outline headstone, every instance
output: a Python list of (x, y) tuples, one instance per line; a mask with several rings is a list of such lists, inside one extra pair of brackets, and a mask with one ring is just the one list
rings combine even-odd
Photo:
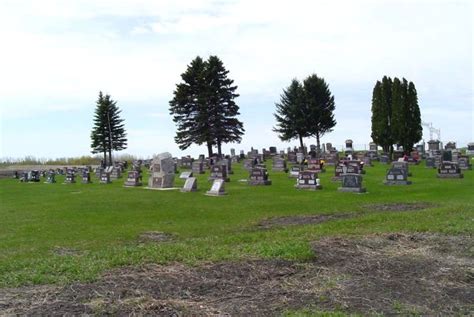
[(362, 168), (361, 162), (357, 160), (352, 160), (350, 161), (346, 161), (346, 165), (347, 169), (346, 173), (351, 174), (363, 174), (364, 172)]
[(15, 179), (19, 179), (19, 175), (18, 171), (13, 171), (12, 178)]
[(264, 168), (253, 168), (250, 173), (248, 183), (250, 185), (271, 185), (272, 181), (268, 179), (268, 174), (266, 169)]
[(369, 167), (373, 166), (372, 162), (372, 158), (369, 156), (364, 156), (362, 160), (364, 164), (364, 167), (369, 166)]
[(75, 174), (72, 170), (68, 170), (66, 174), (66, 175), (64, 183), (70, 183), (68, 184), (75, 183), (76, 183), (75, 178)]
[(124, 186), (129, 187), (135, 187), (142, 186), (141, 179), (141, 175), (139, 171), (133, 170), (128, 172), (126, 182), (125, 180)]
[(369, 151), (371, 151), (376, 152), (377, 150), (377, 144), (373, 142), (370, 142), (369, 145)]
[(436, 168), (436, 166), (435, 157), (427, 157), (425, 163), (426, 163), (426, 167), (429, 168)]
[(227, 169), (225, 165), (215, 164), (217, 165), (212, 166), (210, 175), (209, 180), (209, 181), (217, 179), (221, 179), (226, 182), (229, 182), (230, 180), (227, 176)]
[(331, 151), (325, 155), (325, 165), (330, 166), (335, 166), (337, 163), (338, 165), (339, 157), (338, 152), (333, 150)]
[(188, 157), (182, 157), (180, 163), (180, 168), (185, 169), (190, 169), (192, 168), (192, 164), (193, 162), (192, 158)]
[(192, 163), (192, 172), (195, 174), (203, 174), (205, 173), (204, 168), (204, 164), (202, 160), (197, 160)]
[(109, 172), (105, 171), (100, 175), (100, 183), (103, 184), (107, 184), (111, 183), (110, 174)]
[(472, 169), (472, 165), (470, 163), (469, 156), (465, 155), (460, 155), (458, 158), (458, 164), (460, 169), (463, 170), (470, 170)]
[(26, 172), (22, 172), (20, 179), (19, 177), (20, 182), (28, 182), (29, 180), (29, 174), (31, 173)]
[(182, 172), (179, 177), (181, 179), (186, 179), (193, 176), (193, 172), (191, 171), (185, 171), (187, 172)]
[(397, 162), (392, 162), (392, 168), (398, 169), (402, 169), (406, 171), (407, 176), (412, 176), (411, 172), (409, 170), (409, 164), (405, 161), (395, 161)]
[(443, 161), (440, 165), (438, 169), (438, 172), (437, 177), (440, 178), (463, 178), (464, 175), (462, 174), (458, 164), (453, 162), (445, 161)]
[(407, 171), (407, 170), (399, 168), (391, 167), (393, 168), (390, 168), (386, 175), (386, 179), (384, 183), (384, 184), (389, 185), (407, 185), (411, 184), (411, 181), (408, 181), (407, 176), (408, 178)]
[(291, 152), (288, 152), (287, 156), (288, 162), (293, 163), (297, 163), (297, 154), (295, 152), (289, 151)]
[(236, 156), (235, 151), (235, 149), (233, 148), (230, 149), (231, 155), (233, 157), (235, 157)]
[(389, 162), (389, 156), (387, 154), (384, 154), (380, 155), (380, 156), (379, 160), (381, 164), (388, 164)]
[(289, 176), (288, 174), (289, 178), (298, 178), (298, 176), (301, 171), (301, 167), (299, 166), (292, 166), (290, 169)]
[(301, 164), (304, 160), (304, 154), (302, 152), (298, 152), (297, 154), (296, 152), (296, 160), (298, 164)]
[(353, 148), (353, 141), (350, 139), (349, 139), (345, 141), (345, 151), (346, 153), (350, 153), (354, 151)]
[(436, 151), (440, 150), (440, 141), (436, 140), (431, 140), (427, 142), (428, 144), (428, 150), (431, 151)]
[(223, 179), (214, 179), (213, 183), (210, 190), (206, 192), (206, 195), (211, 196), (221, 196), (226, 194), (224, 185), (225, 183)]
[(474, 154), (474, 142), (469, 142), (467, 145), (466, 155), (471, 156), (473, 156)]
[(273, 161), (272, 171), (285, 172), (287, 172), (288, 171), (286, 162), (283, 158), (276, 156), (274, 156)]
[(436, 155), (434, 156), (435, 160), (435, 168), (439, 168), (439, 167), (441, 164), (443, 160), (442, 157), (442, 155)]
[(82, 182), (83, 184), (87, 184), (91, 183), (91, 179), (89, 170), (85, 169), (84, 169), (82, 173)]
[(149, 178), (148, 184), (148, 188), (156, 189), (165, 188), (172, 188), (174, 183), (175, 169), (174, 162), (170, 153), (165, 152), (155, 156), (152, 162), (151, 166), (151, 170), (152, 174)]
[(307, 170), (310, 170), (315, 172), (318, 174), (326, 171), (322, 168), (321, 163), (319, 159), (309, 159), (308, 161)]
[(349, 192), (362, 193), (366, 192), (366, 190), (362, 185), (362, 176), (358, 174), (343, 174), (342, 177), (342, 186), (338, 188), (338, 191), (345, 192)]
[(343, 163), (341, 162), (336, 165), (335, 166), (335, 173), (333, 179), (332, 177), (332, 181), (341, 181), (342, 179), (342, 175), (346, 173), (347, 171), (347, 166)]
[(271, 155), (276, 155), (277, 153), (277, 148), (273, 146), (269, 147), (270, 156)]
[(456, 148), (456, 142), (451, 142), (453, 141), (449, 142), (445, 145), (445, 150), (455, 150)]
[(116, 180), (120, 178), (121, 178), (121, 169), (122, 168), (118, 167), (111, 166), (109, 169), (110, 177), (111, 179)]
[(316, 172), (308, 170), (304, 171), (302, 171), (299, 173), (295, 187), (299, 189), (304, 189), (317, 190), (322, 189), (318, 175)]
[(45, 183), (56, 183), (55, 176), (56, 172), (55, 174), (54, 170), (50, 170), (48, 173), (47, 178)]
[(393, 154), (393, 159), (394, 161), (398, 161), (399, 159), (404, 157), (404, 152), (402, 151), (394, 151)]
[(452, 161), (452, 152), (450, 151), (443, 151), (442, 154), (442, 160), (445, 161)]
[(188, 177), (186, 180), (184, 185), (182, 189), (181, 188), (181, 192), (192, 192), (197, 191), (197, 178), (195, 177)]
[(245, 170), (249, 171), (254, 167), (255, 163), (255, 159), (245, 159), (243, 163), (244, 169), (247, 169)]

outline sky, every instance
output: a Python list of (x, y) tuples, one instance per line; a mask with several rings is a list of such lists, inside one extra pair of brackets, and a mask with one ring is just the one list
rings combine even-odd
[[(199, 0), (185, 1), (173, 0), (0, 0), (0, 158), (20, 158), (30, 155), (39, 158), (75, 157), (90, 154), (90, 140), (95, 104), (99, 91), (110, 94), (122, 111), (128, 138), (128, 148), (121, 152), (145, 158), (161, 152), (171, 152), (174, 156), (207, 154), (206, 146), (192, 146), (182, 152), (174, 142), (176, 129), (169, 112), (169, 101), (187, 66), (198, 55), (206, 59), (211, 55), (219, 56), (238, 87), (240, 114), (246, 132), (240, 144), (228, 144), (222, 147), (227, 154), (231, 148), (248, 151), (252, 147), (259, 149), (275, 146), (281, 149), (297, 145), (297, 140), (282, 143), (272, 129), (275, 125), (273, 114), (282, 92), (294, 78), (301, 80), (314, 73), (326, 80), (336, 102), (335, 118), (337, 123), (332, 132), (323, 136), (321, 142), (330, 142), (340, 150), (346, 139), (352, 139), (356, 149), (364, 149), (370, 141), (371, 96), (375, 82), (385, 75), (414, 81), (417, 89), (422, 120), (440, 129), (442, 142), (455, 141), (461, 147), (474, 140), (473, 73), (473, 5), (471, 0), (407, 0), (315, 1)], [(429, 141), (429, 131), (425, 127), (423, 139)], [(315, 139), (304, 139), (307, 145), (314, 144)]]

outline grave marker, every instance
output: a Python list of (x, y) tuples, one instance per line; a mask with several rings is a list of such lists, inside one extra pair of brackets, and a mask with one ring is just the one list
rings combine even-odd
[(438, 169), (438, 172), (437, 177), (440, 178), (463, 178), (464, 175), (462, 174), (458, 164), (453, 162), (447, 161), (443, 161), (440, 165)]
[(182, 172), (179, 177), (181, 179), (186, 179), (193, 176), (193, 172), (192, 171), (188, 171), (186, 172)]
[(270, 185), (272, 184), (271, 180), (268, 179), (268, 174), (266, 169), (264, 168), (253, 168), (250, 173), (248, 183), (250, 185)]
[(221, 179), (225, 181), (225, 182), (229, 182), (230, 180), (227, 176), (227, 167), (224, 165), (216, 164), (212, 166), (211, 171), (210, 177), (208, 179), (209, 181), (217, 179)]
[(210, 190), (206, 192), (206, 195), (211, 196), (221, 196), (226, 194), (224, 186), (225, 183), (223, 179), (214, 179), (213, 183)]
[(188, 177), (186, 180), (184, 185), (182, 189), (181, 188), (181, 192), (192, 192), (197, 191), (197, 178), (195, 177)]
[(304, 170), (306, 171), (301, 171), (298, 176), (297, 181), (295, 187), (299, 189), (303, 189), (318, 190), (322, 189), (318, 175), (316, 172), (309, 170)]
[(400, 168), (393, 167), (387, 172), (386, 177), (386, 179), (384, 183), (386, 185), (410, 185), (412, 181), (408, 181), (407, 176), (408, 178), (407, 171), (407, 170)]
[(363, 179), (361, 175), (357, 174), (343, 174), (342, 177), (342, 186), (338, 188), (338, 191), (345, 192), (363, 193), (366, 192), (366, 188), (362, 187), (362, 183)]
[(141, 180), (141, 176), (139, 171), (135, 170), (133, 171), (129, 171), (127, 175), (127, 178), (124, 184), (124, 186), (129, 187), (133, 187), (142, 186)]
[(173, 187), (175, 174), (175, 164), (170, 153), (166, 152), (155, 156), (152, 162), (151, 169), (152, 173), (149, 179), (148, 184), (148, 188), (154, 189), (171, 188)]

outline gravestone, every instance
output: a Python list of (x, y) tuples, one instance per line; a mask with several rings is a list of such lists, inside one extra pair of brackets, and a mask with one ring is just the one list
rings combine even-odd
[(426, 167), (429, 168), (436, 168), (436, 166), (435, 157), (427, 157), (425, 163), (426, 163)]
[(76, 183), (75, 178), (75, 174), (72, 170), (68, 170), (66, 174), (66, 175), (64, 183), (70, 183), (68, 184), (75, 183)]
[(436, 151), (440, 150), (440, 141), (436, 140), (431, 140), (427, 142), (428, 144), (428, 150), (431, 151)]
[(222, 165), (225, 165), (227, 169), (227, 174), (229, 175), (234, 174), (233, 170), (232, 169), (232, 161), (229, 157), (225, 158), (218, 162)]
[(221, 179), (226, 182), (229, 182), (230, 180), (227, 175), (227, 167), (224, 165), (217, 164), (213, 166), (212, 165), (210, 176), (208, 179), (209, 181), (217, 179)]
[(91, 183), (91, 179), (89, 170), (88, 169), (84, 169), (82, 173), (82, 182), (83, 184), (87, 184)]
[(29, 174), (31, 173), (26, 172), (22, 172), (20, 179), (19, 177), (20, 182), (28, 182), (29, 180)]
[(192, 192), (197, 191), (197, 178), (195, 177), (188, 177), (186, 180), (184, 185), (182, 189), (181, 188), (181, 192)]
[(221, 196), (226, 194), (224, 185), (225, 183), (223, 179), (214, 179), (213, 183), (209, 191), (206, 192), (206, 195), (211, 196)]
[(297, 156), (295, 152), (289, 151), (291, 152), (288, 152), (287, 156), (288, 162), (293, 163), (297, 163)]
[(440, 155), (436, 155), (434, 156), (435, 160), (435, 168), (439, 168), (439, 167), (441, 164), (443, 160), (442, 161), (442, 156)]
[(465, 155), (461, 155), (459, 156), (458, 157), (458, 164), (460, 169), (463, 170), (470, 170), (472, 169), (472, 165), (470, 163), (469, 156)]
[(368, 155), (369, 155), (368, 152), (366, 157), (365, 155), (362, 160), (364, 164), (364, 168), (366, 166), (372, 167), (373, 166), (372, 162), (372, 158), (369, 156)]
[(277, 148), (273, 146), (270, 146), (269, 149), (270, 155), (276, 155), (277, 153)]
[(55, 176), (56, 172), (55, 174), (54, 170), (50, 170), (48, 173), (47, 178), (45, 183), (50, 183), (48, 184), (55, 183), (56, 183)]
[(449, 142), (445, 145), (445, 150), (455, 150), (456, 148), (456, 142), (451, 142), (453, 141)]
[[(336, 165), (335, 166), (335, 173), (333, 179), (332, 177), (332, 181), (341, 181), (342, 179), (342, 175), (346, 173), (347, 173), (347, 166), (343, 163), (341, 162)], [(351, 168), (354, 173), (354, 167), (351, 167)], [(358, 175), (358, 172), (357, 173)]]
[(167, 152), (155, 155), (151, 165), (151, 175), (148, 182), (148, 188), (155, 189), (172, 188), (174, 184), (175, 170), (175, 164), (171, 154)]
[(100, 179), (99, 183), (103, 184), (107, 184), (111, 183), (110, 174), (110, 173), (104, 170), (104, 172), (100, 175)]
[(365, 171), (363, 171), (362, 166), (360, 161), (356, 160), (349, 160), (351, 161), (346, 161), (346, 165), (347, 169), (346, 173), (351, 174), (364, 174)]
[(111, 166), (109, 169), (110, 177), (111, 179), (116, 180), (120, 178), (121, 178), (121, 169), (122, 168), (118, 167)]
[(197, 160), (192, 163), (192, 172), (195, 174), (203, 174), (205, 173), (204, 168), (204, 164), (202, 160)]
[(297, 154), (296, 152), (296, 161), (299, 165), (300, 164), (304, 161), (304, 154), (302, 152), (298, 152)]
[(341, 187), (338, 188), (338, 191), (345, 192), (349, 192), (362, 193), (366, 192), (366, 188), (362, 187), (362, 181), (363, 179), (361, 175), (357, 174), (343, 174), (342, 177), (342, 183)]
[(389, 162), (389, 156), (386, 154), (382, 154), (381, 156), (380, 154), (379, 162), (382, 164), (388, 164)]
[(407, 176), (412, 176), (411, 172), (409, 170), (409, 166), (408, 162), (404, 161), (395, 161), (397, 162), (392, 162), (392, 168), (398, 169), (402, 169), (406, 171)]
[(474, 154), (474, 142), (469, 142), (467, 145), (466, 155), (471, 156), (473, 156)]
[(28, 176), (28, 182), (40, 182), (40, 174), (38, 170), (34, 170), (30, 171), (30, 172)]
[(185, 169), (191, 169), (192, 167), (193, 159), (189, 157), (182, 157), (180, 161), (180, 168)]
[(141, 180), (141, 176), (139, 171), (134, 170), (128, 172), (126, 182), (125, 180), (124, 186), (129, 187), (135, 187), (142, 186)]
[(255, 159), (245, 159), (243, 163), (244, 169), (245, 169), (250, 172), (250, 170), (254, 167), (255, 163)]
[(330, 166), (334, 166), (338, 163), (339, 159), (339, 156), (337, 151), (332, 150), (332, 151), (326, 154), (324, 158), (325, 161), (325, 165)]
[(302, 170), (300, 166), (292, 166), (290, 169), (290, 171), (288, 177), (291, 178), (298, 178), (299, 174), (301, 171)]
[(332, 143), (328, 143), (330, 142), (326, 143), (326, 151), (330, 152), (334, 150), (333, 145), (332, 147)]
[(450, 151), (442, 151), (442, 161), (452, 161), (452, 152)]
[(350, 139), (349, 139), (345, 141), (345, 153), (352, 153), (354, 151), (353, 148), (353, 141)]
[(398, 161), (399, 159), (404, 157), (404, 152), (402, 151), (394, 151), (393, 154), (393, 159), (394, 161)]
[(181, 179), (186, 179), (193, 176), (193, 172), (191, 171), (185, 171), (187, 172), (182, 172), (179, 177)]
[(392, 167), (387, 173), (386, 175), (386, 179), (384, 183), (386, 185), (410, 185), (412, 181), (408, 181), (407, 176), (408, 178), (407, 171), (407, 170), (399, 168)]
[(250, 173), (248, 183), (250, 185), (271, 185), (272, 181), (268, 179), (268, 174), (266, 169), (264, 168), (253, 168)]
[(19, 175), (18, 171), (13, 171), (12, 178), (15, 179), (19, 179)]
[(369, 145), (369, 151), (376, 152), (377, 152), (377, 144), (373, 142), (370, 142)]
[(285, 173), (288, 171), (286, 162), (283, 158), (276, 156), (274, 156), (273, 160), (272, 171), (285, 172)]
[(299, 189), (303, 189), (318, 190), (322, 189), (318, 175), (316, 172), (309, 170), (305, 170), (307, 171), (302, 171), (299, 173), (295, 187)]
[(447, 161), (443, 161), (440, 165), (438, 169), (438, 172), (437, 177), (440, 178), (463, 178), (464, 175), (462, 174), (458, 164), (453, 162)]

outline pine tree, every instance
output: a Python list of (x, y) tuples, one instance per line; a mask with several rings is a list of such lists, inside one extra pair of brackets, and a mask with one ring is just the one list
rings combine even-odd
[(325, 134), (332, 131), (332, 129), (336, 124), (334, 117), (335, 104), (334, 100), (334, 96), (332, 96), (328, 85), (323, 78), (318, 77), (315, 73), (306, 78), (303, 83), (305, 104), (308, 112), (306, 114), (306, 129), (309, 134), (316, 137), (318, 153), (320, 150), (320, 138)]
[(418, 102), (417, 92), (415, 86), (412, 82), (407, 83), (404, 79), (406, 87), (405, 93), (404, 114), (404, 120), (406, 123), (404, 137), (403, 141), (401, 144), (403, 147), (406, 154), (409, 154), (413, 147), (417, 142), (421, 140), (422, 136), (421, 116), (419, 107)]
[(119, 118), (121, 111), (117, 106), (115, 101), (111, 99), (110, 95), (103, 96), (102, 92), (99, 92), (99, 97), (96, 103), (97, 104), (94, 119), (94, 126), (91, 133), (91, 141), (92, 153), (104, 153), (104, 162), (107, 162), (107, 151), (109, 155), (109, 165), (112, 165), (112, 150), (119, 151), (127, 148), (127, 140), (124, 125), (124, 119)]
[(287, 141), (298, 138), (300, 142), (300, 147), (304, 149), (303, 142), (303, 138), (311, 135), (306, 130), (306, 113), (304, 97), (304, 91), (303, 87), (299, 81), (294, 78), (291, 83), (283, 92), (280, 98), (280, 103), (276, 103), (276, 113), (274, 114), (277, 124), (273, 129), (273, 131), (278, 133), (279, 138), (283, 141)]
[(373, 90), (371, 112), (372, 110), (371, 125), (371, 135), (373, 142), (383, 147), (385, 151), (391, 145), (385, 143), (386, 139), (384, 134), (387, 129), (388, 125), (388, 117), (386, 114), (386, 109), (384, 106), (383, 94), (382, 87), (382, 83), (378, 80)]
[(223, 143), (234, 142), (240, 142), (244, 131), (242, 123), (236, 117), (239, 113), (239, 108), (234, 99), (239, 96), (235, 92), (238, 86), (233, 86), (233, 80), (227, 78), (228, 73), (220, 59), (216, 56), (210, 56), (208, 61), (204, 61), (198, 56), (191, 62), (186, 71), (181, 75), (183, 82), (179, 84), (174, 92), (174, 97), (170, 102), (170, 114), (173, 115), (173, 121), (178, 125), (175, 140), (181, 149), (186, 149), (192, 144), (207, 144), (209, 158), (213, 155), (213, 146), (217, 144), (219, 156), (221, 153), (221, 147)]
[(234, 81), (227, 77), (229, 71), (225, 69), (222, 61), (216, 56), (210, 56), (207, 62), (207, 69), (205, 75), (206, 78), (207, 96), (209, 111), (212, 114), (209, 119), (209, 125), (213, 141), (217, 146), (218, 154), (222, 155), (221, 147), (223, 143), (240, 142), (244, 131), (243, 124), (235, 117), (240, 114), (238, 105), (234, 101), (239, 95), (235, 93), (237, 86), (233, 86)]

